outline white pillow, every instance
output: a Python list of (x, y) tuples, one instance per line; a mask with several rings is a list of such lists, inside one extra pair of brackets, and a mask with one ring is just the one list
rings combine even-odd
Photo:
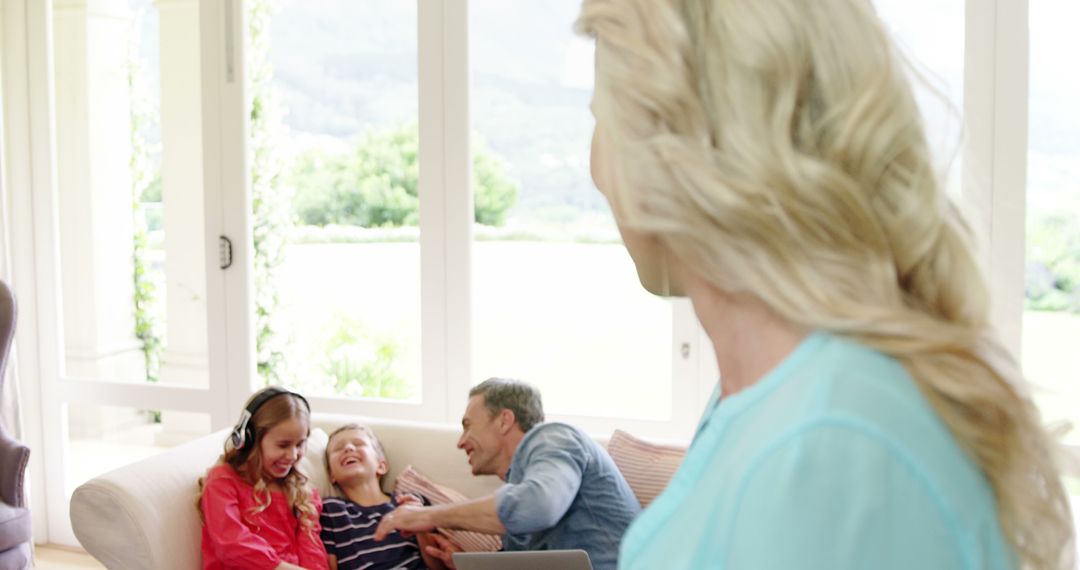
[(307, 442), (307, 448), (300, 464), (301, 472), (309, 477), (309, 484), (318, 490), (321, 497), (334, 496), (334, 490), (329, 479), (324, 458), (328, 440), (328, 434), (320, 428), (314, 428), (310, 432)]

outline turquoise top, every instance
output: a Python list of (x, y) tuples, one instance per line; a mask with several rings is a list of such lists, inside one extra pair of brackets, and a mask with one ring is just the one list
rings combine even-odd
[(629, 528), (620, 545), (620, 569), (720, 568), (761, 570), (870, 568), (877, 569), (1010, 569), (1019, 567), (1000, 530), (993, 493), (984, 477), (926, 401), (908, 373), (896, 360), (856, 343), (820, 332), (808, 336), (783, 362), (754, 385), (720, 402), (715, 391), (684, 461), (666, 489)]

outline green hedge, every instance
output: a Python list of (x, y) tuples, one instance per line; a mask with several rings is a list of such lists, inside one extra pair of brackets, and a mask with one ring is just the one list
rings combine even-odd
[[(291, 177), (292, 186), (296, 189), (293, 205), (301, 224), (318, 226), (343, 225), (366, 227), (392, 227), (418, 224), (419, 214), (418, 181), (418, 134), (416, 125), (406, 125), (393, 130), (367, 132), (346, 152), (307, 151), (299, 156)], [(473, 154), (473, 185), (476, 222), (497, 227), (505, 222), (507, 213), (517, 202), (519, 185), (507, 176), (505, 162), (481, 146)]]

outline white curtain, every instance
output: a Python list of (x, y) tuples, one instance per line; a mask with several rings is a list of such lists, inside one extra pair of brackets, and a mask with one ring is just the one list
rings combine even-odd
[[(6, 362), (6, 369), (0, 372), (3, 376), (0, 380), (0, 423), (7, 432), (17, 439), (22, 439), (22, 423), (18, 379), (15, 373), (17, 360), (14, 342)], [(10, 250), (8, 194), (3, 170), (0, 170), (0, 278), (11, 287)], [(4, 148), (0, 144), (0, 154)]]
[(17, 378), (14, 372), (16, 358), (14, 354), (9, 355), (2, 391), (0, 398), (1, 405), (0, 410), (0, 420), (4, 429), (16, 439), (22, 440), (20, 398)]

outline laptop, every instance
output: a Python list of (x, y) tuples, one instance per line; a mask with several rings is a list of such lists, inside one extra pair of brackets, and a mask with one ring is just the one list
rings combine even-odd
[(544, 551), (482, 552), (459, 552), (453, 554), (453, 560), (458, 570), (593, 570), (586, 551), (582, 550), (546, 550)]

